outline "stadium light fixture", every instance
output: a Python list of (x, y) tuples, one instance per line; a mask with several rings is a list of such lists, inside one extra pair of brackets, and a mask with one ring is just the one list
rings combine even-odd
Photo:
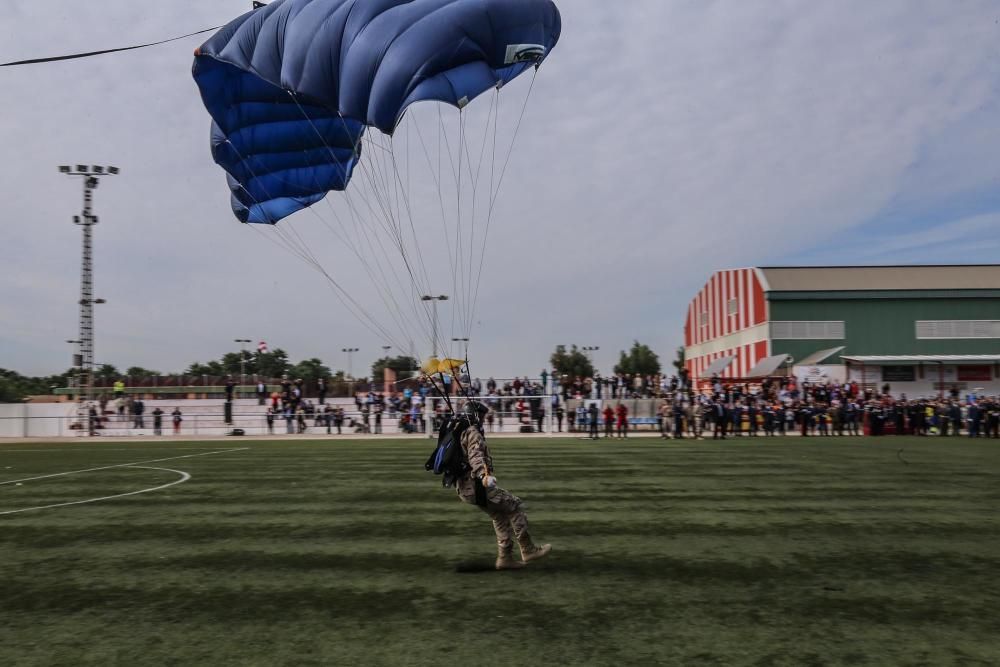
[(450, 298), (444, 294), (437, 296), (427, 295), (423, 295), (420, 297), (422, 301), (429, 301), (433, 302), (434, 309), (433, 316), (432, 356), (437, 358), (438, 321), (437, 306), (439, 301), (446, 301)]
[(118, 167), (112, 166), (108, 166), (107, 169), (108, 174), (114, 175), (118, 175), (120, 173), (120, 169)]
[(101, 175), (104, 174), (104, 167), (99, 165), (93, 165), (91, 168), (93, 174)]
[(78, 164), (77, 166), (76, 164), (76, 171), (82, 173), (87, 173), (88, 169), (87, 165), (82, 165)]
[(68, 166), (66, 165), (62, 165), (58, 167), (59, 171), (59, 173), (68, 174), (71, 170), (72, 169)]
[(464, 358), (468, 361), (468, 350), (470, 339), (471, 338), (465, 337), (461, 338), (451, 338), (452, 342), (459, 343), (464, 343)]
[(342, 348), (342, 352), (348, 354), (348, 377), (353, 379), (352, 366), (353, 353), (361, 351), (360, 349), (355, 347), (350, 347), (348, 348)]

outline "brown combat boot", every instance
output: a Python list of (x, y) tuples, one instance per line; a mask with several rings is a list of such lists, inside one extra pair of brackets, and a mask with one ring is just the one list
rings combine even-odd
[(528, 549), (522, 549), (522, 556), (523, 564), (526, 564), (531, 561), (541, 559), (547, 556), (551, 550), (551, 544), (543, 544), (545, 545), (537, 546), (533, 545)]
[(524, 567), (526, 564), (515, 559), (513, 555), (513, 549), (512, 546), (498, 551), (498, 556), (495, 565), (495, 570), (509, 570), (520, 569)]

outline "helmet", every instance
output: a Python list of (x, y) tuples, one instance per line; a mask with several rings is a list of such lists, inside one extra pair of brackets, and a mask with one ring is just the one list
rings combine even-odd
[(490, 411), (489, 407), (480, 401), (476, 400), (468, 400), (463, 407), (463, 413), (471, 419), (475, 421), (481, 421)]

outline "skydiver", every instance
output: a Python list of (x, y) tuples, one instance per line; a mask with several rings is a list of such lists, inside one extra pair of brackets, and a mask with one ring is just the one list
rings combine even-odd
[[(498, 486), (493, 467), (493, 461), (481, 427), (490, 410), (483, 402), (473, 400), (467, 402), (463, 411), (453, 423), (455, 430), (461, 430), (460, 443), (470, 468), (464, 477), (458, 480), (456, 485), (459, 498), (466, 503), (480, 506), (492, 519), (499, 553), (494, 567), (498, 570), (521, 569), (529, 562), (546, 557), (551, 549), (551, 544), (535, 545), (528, 531), (528, 521), (522, 506), (521, 499)], [(513, 555), (513, 546), (515, 538), (520, 549), (521, 561), (516, 560)], [(480, 496), (477, 504), (477, 490)]]

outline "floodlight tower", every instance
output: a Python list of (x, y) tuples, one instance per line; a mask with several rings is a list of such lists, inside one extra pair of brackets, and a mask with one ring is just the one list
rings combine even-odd
[(106, 303), (104, 299), (93, 299), (92, 231), (92, 227), (98, 223), (98, 217), (92, 214), (92, 191), (98, 187), (100, 177), (118, 175), (121, 171), (116, 167), (78, 165), (74, 168), (70, 166), (59, 166), (59, 172), (71, 176), (80, 176), (83, 180), (83, 207), (82, 214), (73, 218), (75, 224), (80, 225), (83, 229), (83, 238), (79, 323), (79, 358), (80, 378), (78, 393), (80, 404), (84, 405), (92, 399), (93, 387), (93, 362), (94, 342), (93, 305)]
[(437, 357), (438, 329), (438, 318), (437, 307), (439, 302), (448, 300), (450, 296), (442, 294), (438, 296), (428, 295), (423, 295), (420, 297), (423, 302), (433, 302), (433, 318), (432, 357)]

